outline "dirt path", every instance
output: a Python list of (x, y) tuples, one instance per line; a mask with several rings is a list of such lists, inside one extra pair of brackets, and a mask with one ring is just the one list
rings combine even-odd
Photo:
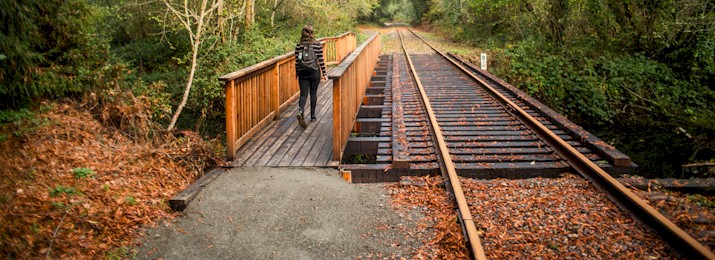
[(335, 169), (303, 168), (238, 168), (224, 173), (204, 189), (201, 193), (186, 209), (183, 216), (146, 231), (136, 257), (142, 259), (353, 259), (362, 256), (398, 256), (409, 257), (418, 246), (416, 240), (405, 235), (417, 229), (415, 222), (407, 219), (418, 219), (417, 215), (401, 217), (388, 203), (389, 198), (383, 184), (360, 185), (350, 184), (339, 178)]

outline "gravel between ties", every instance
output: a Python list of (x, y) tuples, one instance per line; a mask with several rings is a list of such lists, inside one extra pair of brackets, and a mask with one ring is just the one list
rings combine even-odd
[(622, 259), (664, 259), (679, 257), (658, 235), (637, 222), (611, 202), (605, 194), (597, 190), (587, 181), (569, 174), (563, 178), (551, 179), (539, 178), (519, 180), (484, 180), (460, 179), (477, 226), (480, 230), (483, 244), (488, 257), (495, 259), (506, 259), (539, 256), (546, 258), (573, 259), (589, 258)]

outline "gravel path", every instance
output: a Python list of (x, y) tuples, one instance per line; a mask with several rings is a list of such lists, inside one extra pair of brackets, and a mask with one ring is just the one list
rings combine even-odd
[(183, 216), (145, 231), (145, 237), (138, 248), (136, 257), (142, 259), (349, 259), (372, 257), (410, 257), (421, 246), (415, 237), (416, 222), (409, 220), (420, 216), (405, 217), (405, 213), (395, 212), (389, 204), (385, 186), (381, 184), (359, 185), (345, 183), (334, 169), (304, 168), (237, 168), (223, 174), (205, 188), (187, 208)]

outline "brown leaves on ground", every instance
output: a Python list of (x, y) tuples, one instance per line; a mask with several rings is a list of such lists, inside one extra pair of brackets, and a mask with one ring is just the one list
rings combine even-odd
[[(494, 179), (490, 180), (460, 179), (487, 255), (490, 259), (514, 259), (540, 257), (548, 259), (665, 259), (676, 258), (677, 254), (656, 234), (632, 219), (630, 215), (622, 211), (602, 193), (585, 180), (567, 174), (565, 178), (548, 179), (540, 178), (517, 180)], [(460, 259), (469, 257), (457, 219), (454, 201), (448, 197), (441, 177), (404, 177), (400, 183), (389, 185), (393, 205), (402, 212), (418, 210), (427, 217), (420, 220), (418, 229), (431, 231), (435, 234), (412, 256), (418, 259)]]
[(4, 153), (0, 160), (0, 234), (1, 238), (0, 255), (12, 258), (101, 258), (113, 250), (130, 245), (138, 235), (136, 227), (153, 224), (159, 218), (175, 216), (167, 205), (168, 199), (187, 186), (208, 167), (215, 164), (213, 149), (196, 134), (188, 131), (173, 134), (160, 131), (150, 122), (147, 105), (127, 94), (131, 98), (126, 102), (100, 107), (97, 117), (104, 120), (104, 124), (94, 118), (90, 112), (77, 109), (77, 103), (55, 104), (50, 111), (35, 116), (48, 122), (34, 131), (0, 143), (0, 150)]
[(581, 178), (569, 177), (552, 179), (537, 178), (520, 180), (479, 180), (465, 179), (461, 180), (463, 187), (477, 226), (483, 233), (482, 239), (487, 256), (493, 259), (511, 259), (538, 256), (548, 259), (669, 259), (677, 256), (659, 236), (632, 219), (630, 215), (622, 211), (602, 192), (596, 189), (587, 181)]
[(713, 203), (715, 200), (715, 196), (709, 196), (696, 194), (690, 195), (677, 192), (650, 192), (633, 189), (633, 192), (646, 201), (653, 207), (675, 224), (712, 251), (715, 247), (715, 211)]
[(417, 250), (413, 256), (416, 259), (467, 259), (469, 256), (469, 252), (466, 248), (461, 229), (456, 219), (457, 213), (455, 209), (455, 202), (449, 198), (447, 191), (445, 190), (443, 178), (426, 176), (427, 177), (403, 177), (401, 182), (389, 186), (391, 197), (391, 203), (395, 206), (398, 211), (405, 212), (416, 209), (421, 211), (425, 217), (418, 221), (418, 232), (429, 230), (433, 231), (434, 235), (427, 241), (423, 241), (423, 246)]

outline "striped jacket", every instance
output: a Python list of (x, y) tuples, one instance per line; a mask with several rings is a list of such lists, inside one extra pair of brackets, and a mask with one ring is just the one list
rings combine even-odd
[[(325, 64), (323, 56), (323, 48), (321, 43), (317, 41), (313, 43), (312, 44), (313, 48), (317, 57), (320, 69), (321, 69), (322, 75), (326, 75), (326, 71)], [(303, 47), (303, 43), (300, 43), (296, 45), (294, 54), (296, 58), (295, 63), (296, 71), (296, 75), (298, 75), (298, 70), (297, 72), (298, 64), (298, 55), (300, 51), (301, 51)]]

